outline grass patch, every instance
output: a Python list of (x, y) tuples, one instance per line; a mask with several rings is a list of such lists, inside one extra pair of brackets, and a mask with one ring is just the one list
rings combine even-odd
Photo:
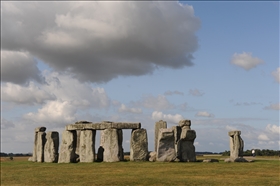
[[(103, 162), (67, 164), (43, 163), (35, 163), (26, 161), (29, 158), (21, 158), (15, 157), (13, 161), (1, 161), (1, 185), (78, 185), (280, 185), (279, 177), (280, 169), (279, 158), (271, 158), (259, 157), (252, 163), (226, 163), (222, 161), (215, 163), (189, 162), (191, 163), (173, 162), (121, 162), (109, 163)], [(212, 157), (206, 156), (209, 158), (223, 159), (228, 157)], [(205, 159), (205, 157), (198, 157), (198, 159)]]

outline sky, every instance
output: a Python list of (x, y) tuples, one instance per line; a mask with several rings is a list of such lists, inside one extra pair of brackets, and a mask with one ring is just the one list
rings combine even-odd
[[(149, 151), (154, 151), (154, 124), (160, 120), (165, 120), (169, 128), (177, 125), (182, 118), (191, 120), (191, 129), (195, 130), (197, 136), (194, 142), (196, 151), (222, 152), (229, 149), (229, 139), (228, 132), (232, 130), (240, 130), (245, 150), (253, 148), (279, 150), (280, 143), (279, 112), (280, 108), (279, 99), (280, 68), (279, 63), (279, 1), (264, 2), (259, 1), (251, 2), (213, 2), (194, 1), (118, 2), (73, 2), (21, 2), (1, 1), (1, 152), (24, 153), (32, 152), (35, 127), (45, 126), (48, 131), (57, 131), (61, 134), (65, 126), (83, 120), (94, 122), (108, 121), (119, 122), (141, 122), (142, 128), (147, 128)], [(124, 151), (129, 151), (130, 130), (123, 130), (123, 143)], [(101, 132), (97, 132), (95, 145), (97, 151)]]

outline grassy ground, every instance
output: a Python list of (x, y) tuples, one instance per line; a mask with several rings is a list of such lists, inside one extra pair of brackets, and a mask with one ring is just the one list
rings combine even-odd
[(174, 162), (170, 163), (164, 162), (123, 162), (107, 163), (103, 162), (67, 164), (43, 163), (39, 163), (27, 162), (28, 157), (23, 158), (15, 157), (12, 161), (7, 158), (2, 158), (1, 163), (1, 186), (24, 185), (84, 185), (82, 186), (91, 185), (245, 185), (243, 186), (252, 185), (280, 185), (280, 164), (279, 157), (256, 157), (254, 163), (225, 163), (221, 160), (228, 157), (214, 157), (209, 156), (205, 157), (198, 157), (199, 161), (206, 158), (212, 158), (221, 159), (220, 163), (208, 163), (196, 162), (188, 163)]

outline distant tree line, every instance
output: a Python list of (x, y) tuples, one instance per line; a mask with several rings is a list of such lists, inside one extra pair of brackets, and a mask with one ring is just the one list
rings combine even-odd
[(13, 157), (28, 156), (32, 156), (32, 153), (7, 153), (1, 152), (0, 155), (2, 157)]
[[(258, 149), (254, 149), (255, 151), (255, 155), (258, 156), (280, 156), (280, 150), (276, 150), (262, 149), (263, 150)], [(252, 150), (245, 150), (247, 151), (243, 151), (243, 156), (252, 156)], [(221, 154), (224, 156), (230, 156), (230, 151), (225, 151)]]

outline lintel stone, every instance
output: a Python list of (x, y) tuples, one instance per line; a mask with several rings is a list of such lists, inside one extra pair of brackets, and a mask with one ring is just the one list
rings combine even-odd
[(140, 129), (141, 127), (141, 123), (134, 123), (116, 122), (103, 122), (101, 123), (82, 123), (66, 125), (65, 130), (71, 131), (72, 130), (96, 130), (113, 129)]

